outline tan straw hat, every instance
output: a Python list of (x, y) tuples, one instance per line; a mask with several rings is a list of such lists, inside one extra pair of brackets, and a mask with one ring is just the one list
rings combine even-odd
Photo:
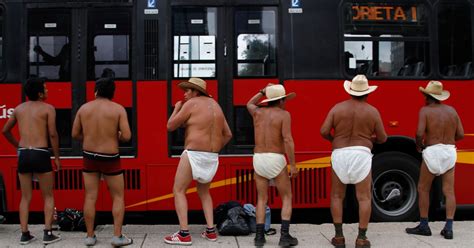
[(362, 96), (370, 93), (376, 90), (378, 86), (369, 86), (368, 81), (365, 75), (358, 74), (360, 75), (356, 75), (353, 79), (352, 82), (346, 80), (344, 83), (344, 88), (348, 94), (355, 96)]
[(267, 86), (265, 89), (265, 96), (268, 98), (259, 103), (260, 104), (285, 98), (289, 100), (289, 99), (293, 99), (296, 95), (297, 94), (293, 92), (288, 94), (287, 95), (284, 86), (280, 84), (274, 84), (276, 85)]
[(449, 98), (450, 97), (450, 93), (449, 91), (443, 90), (443, 85), (441, 82), (437, 81), (430, 81), (425, 88), (421, 87), (419, 87), (419, 90), (424, 93), (427, 94), (440, 101), (443, 101)]
[(179, 87), (184, 90), (187, 89), (194, 89), (199, 91), (206, 96), (210, 97), (206, 89), (206, 83), (203, 79), (197, 78), (191, 78), (187, 81), (185, 81), (178, 84), (178, 88)]

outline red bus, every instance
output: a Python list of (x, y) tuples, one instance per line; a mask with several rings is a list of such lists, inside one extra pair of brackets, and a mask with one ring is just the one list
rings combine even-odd
[[(177, 83), (192, 76), (204, 78), (212, 95), (222, 107), (234, 135), (233, 139), (221, 152), (219, 169), (211, 186), (215, 204), (230, 200), (255, 203), (256, 197), (251, 157), (254, 140), (252, 122), (245, 105), (249, 98), (268, 83), (281, 83), (290, 91), (297, 92), (297, 98), (286, 105), (292, 116), (297, 163), (300, 171), (298, 178), (292, 180), (294, 208), (328, 208), (330, 204), (330, 144), (320, 137), (319, 128), (330, 107), (348, 97), (343, 90), (343, 81), (364, 73), (379, 89), (369, 97), (369, 102), (380, 110), (389, 139), (386, 143), (373, 148), (373, 219), (384, 221), (408, 220), (417, 216), (417, 184), (421, 155), (416, 151), (414, 141), (418, 112), (424, 101), (418, 90), (430, 80), (440, 80), (453, 95), (447, 102), (456, 108), (463, 122), (466, 133), (465, 139), (457, 144), (456, 195), (458, 205), (474, 205), (474, 196), (470, 182), (474, 174), (474, 120), (471, 107), (474, 98), (473, 63), (474, 5), (470, 0), (404, 0), (382, 1), (351, 0), (345, 1), (323, 0), (134, 0), (81, 1), (27, 0), (0, 0), (0, 126), (3, 126), (15, 106), (25, 100), (21, 85), (31, 75), (48, 77), (49, 101), (56, 109), (63, 169), (55, 174), (56, 207), (61, 210), (67, 207), (82, 209), (83, 199), (81, 144), (71, 138), (72, 121), (79, 107), (93, 98), (94, 81), (106, 67), (115, 71), (117, 88), (115, 100), (126, 108), (133, 134), (132, 141), (121, 145), (120, 150), (125, 170), (126, 211), (161, 211), (174, 209), (172, 189), (174, 175), (183, 144), (183, 130), (167, 133), (166, 123), (176, 101), (184, 96)], [(0, 212), (17, 212), (21, 195), (17, 177), (16, 152), (2, 137), (0, 143)], [(108, 211), (112, 205), (103, 183), (96, 210)], [(443, 199), (439, 182), (435, 182), (432, 198), (432, 207), (442, 207)], [(193, 185), (188, 192), (189, 209), (199, 209), (201, 205)], [(38, 184), (34, 184), (32, 211), (41, 211), (42, 205)], [(269, 202), (271, 208), (281, 207), (277, 192), (271, 188)]]

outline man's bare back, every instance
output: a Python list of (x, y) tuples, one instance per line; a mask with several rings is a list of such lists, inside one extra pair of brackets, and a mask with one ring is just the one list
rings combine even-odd
[(14, 116), (18, 122), (19, 130), (20, 135), (19, 146), (27, 148), (30, 147), (36, 148), (43, 147), (41, 148), (48, 147), (48, 142), (49, 132), (48, 128), (56, 128), (54, 127), (50, 127), (48, 122), (55, 120), (55, 111), (53, 106), (49, 104), (45, 103), (41, 101), (29, 101), (24, 103), (23, 103), (16, 107), (14, 112)]
[(97, 98), (97, 99), (82, 105), (77, 114), (73, 128), (73, 137), (78, 138), (83, 140), (83, 150), (94, 152), (114, 154), (118, 152), (119, 141), (129, 141), (131, 134), (125, 109), (120, 105), (105, 98)]
[(290, 117), (289, 112), (278, 107), (262, 107), (255, 111), (253, 118), (255, 131), (255, 144), (254, 153), (265, 153), (269, 152), (276, 153), (285, 154), (284, 139), (282, 133), (282, 129), (284, 120), (289, 121)]
[(379, 112), (373, 106), (362, 100), (351, 99), (346, 101), (336, 104), (331, 110), (321, 128), (321, 133), (324, 137), (328, 137), (332, 128), (334, 128), (334, 134), (332, 138), (332, 143), (333, 149), (342, 148), (352, 146), (365, 146), (372, 150), (373, 142), (381, 143), (386, 140), (386, 136), (381, 118)]
[(458, 115), (453, 107), (443, 104), (432, 103), (421, 108), (419, 116), (419, 123), (417, 135), (421, 137), (425, 134), (424, 141), (424, 145), (428, 146), (436, 144), (452, 144), (454, 145), (459, 136), (463, 136), (464, 133), (462, 125)]
[(212, 152), (219, 152), (227, 142), (231, 133), (221, 108), (216, 101), (209, 97), (203, 96), (197, 96), (187, 100), (181, 107), (181, 102), (176, 103), (176, 108), (180, 108), (176, 119), (171, 118), (168, 127), (170, 130), (170, 122), (185, 126), (185, 149)]

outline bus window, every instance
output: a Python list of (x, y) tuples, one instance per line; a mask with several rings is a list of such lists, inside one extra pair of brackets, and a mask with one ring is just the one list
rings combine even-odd
[(48, 11), (29, 15), (28, 29), (29, 35), (29, 76), (46, 77), (50, 81), (70, 81), (70, 71), (71, 67), (70, 58), (71, 53), (70, 44), (70, 19), (68, 14)]
[(371, 3), (347, 3), (344, 9), (344, 51), (343, 62), (346, 74), (353, 76), (358, 73), (373, 77), (420, 77), (427, 76), (429, 72), (429, 57), (428, 11), (423, 4)]
[(473, 62), (472, 55), (471, 12), (470, 4), (464, 3), (450, 3), (444, 2), (439, 5), (438, 12), (438, 19), (439, 63), (439, 68), (442, 75), (448, 77), (456, 77), (469, 78), (473, 76), (472, 64)]
[[(239, 147), (242, 148), (246, 148), (253, 149), (255, 143), (254, 138), (254, 132), (253, 121), (252, 117), (249, 113), (246, 106), (235, 106), (234, 111), (235, 128), (233, 136), (235, 137), (235, 146), (249, 146), (247, 147)], [(253, 151), (249, 150), (248, 152), (250, 153)]]
[(261, 77), (276, 76), (276, 61), (275, 57), (276, 49), (275, 31), (276, 23), (275, 25), (276, 19), (274, 11), (269, 10), (257, 11), (241, 10), (236, 12), (235, 17), (235, 33), (237, 48), (237, 77)]
[(130, 14), (125, 11), (114, 10), (108, 11), (104, 10), (99, 12), (92, 12), (89, 21), (89, 31), (91, 39), (89, 39), (88, 44), (89, 46), (87, 56), (88, 65), (87, 68), (87, 76), (88, 80), (94, 80), (101, 75), (104, 69), (108, 68), (114, 71), (116, 79), (130, 79), (130, 34), (131, 30), (130, 23)]
[(216, 24), (216, 8), (182, 8), (173, 12), (173, 42), (174, 46), (173, 64), (174, 78), (200, 77), (205, 78), (209, 78), (216, 77)]

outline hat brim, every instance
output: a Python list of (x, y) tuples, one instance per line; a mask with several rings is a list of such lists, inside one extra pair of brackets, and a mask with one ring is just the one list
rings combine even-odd
[(259, 103), (260, 104), (267, 103), (273, 101), (279, 100), (285, 98), (286, 100), (290, 100), (296, 97), (296, 93), (292, 92), (286, 95), (273, 98), (267, 99), (264, 100)]
[(369, 88), (367, 90), (363, 91), (357, 91), (351, 90), (350, 86), (351, 82), (346, 80), (344, 83), (344, 88), (347, 93), (353, 96), (361, 96), (372, 93), (374, 91), (379, 87), (377, 86), (369, 86)]
[(185, 81), (180, 83), (179, 82), (178, 87), (179, 87), (184, 90), (187, 89), (193, 89), (197, 90), (206, 96), (211, 97), (206, 90), (201, 87), (198, 86), (198, 85)]
[(419, 87), (420, 92), (427, 94), (440, 101), (442, 101), (447, 100), (450, 96), (450, 92), (446, 90), (444, 90), (440, 93), (442, 94), (434, 94), (427, 91), (426, 90), (425, 88), (421, 87)]

